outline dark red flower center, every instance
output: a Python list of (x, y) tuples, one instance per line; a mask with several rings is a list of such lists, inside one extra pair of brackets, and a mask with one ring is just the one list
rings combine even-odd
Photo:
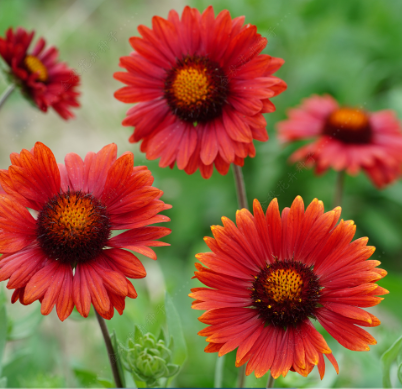
[(324, 134), (332, 137), (345, 143), (356, 144), (365, 144), (370, 143), (372, 135), (372, 130), (370, 124), (368, 115), (362, 110), (354, 108), (343, 107), (336, 110), (329, 115), (324, 126)]
[(177, 61), (176, 65), (167, 72), (164, 95), (174, 115), (187, 122), (206, 122), (221, 115), (223, 106), (229, 91), (227, 77), (219, 65), (205, 57), (193, 56), (187, 56), (182, 59)]
[(50, 258), (63, 261), (74, 265), (79, 262), (84, 262), (94, 258), (98, 255), (106, 244), (110, 234), (111, 225), (110, 220), (105, 208), (102, 203), (91, 195), (80, 192), (71, 192), (69, 191), (55, 196), (49, 200), (40, 212), (37, 221), (37, 225), (38, 241), (45, 254)]
[(36, 57), (31, 55), (27, 55), (24, 59), (24, 64), (29, 73), (35, 73), (39, 76), (37, 78), (39, 81), (46, 82), (48, 78), (48, 72), (46, 67), (39, 58)]
[(278, 261), (261, 270), (253, 282), (252, 295), (253, 305), (259, 312), (259, 316), (265, 323), (280, 327), (294, 326), (306, 319), (308, 317), (315, 317), (315, 313), (320, 295), (320, 286), (318, 281), (318, 277), (314, 274), (313, 269), (297, 261), (286, 260), (284, 261)]

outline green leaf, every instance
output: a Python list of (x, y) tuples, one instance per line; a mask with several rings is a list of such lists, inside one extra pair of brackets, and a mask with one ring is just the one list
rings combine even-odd
[(125, 383), (127, 388), (132, 388), (137, 389), (137, 387), (132, 375), (129, 371), (125, 370), (124, 373)]
[(115, 331), (114, 331), (110, 334), (112, 346), (115, 353), (115, 357), (114, 360), (117, 365), (118, 371), (124, 388), (125, 386), (126, 388), (125, 381), (124, 370), (122, 364), (122, 357), (120, 354), (119, 350), (117, 337)]
[(2, 303), (0, 307), (0, 374), (1, 376), (2, 364), (2, 359), (4, 350), (7, 340), (7, 320), (6, 311), (4, 303)]
[(225, 359), (225, 355), (221, 356), (223, 357), (218, 357), (217, 360), (215, 369), (214, 384), (214, 388), (220, 388), (222, 387), (223, 377), (224, 363)]
[(146, 383), (143, 381), (141, 379), (135, 372), (136, 371), (131, 371), (131, 373), (133, 381), (135, 381), (135, 386), (138, 388), (146, 388)]
[(140, 328), (136, 325), (134, 327), (134, 336), (133, 336), (135, 344), (136, 343), (140, 343), (140, 340), (143, 336), (143, 334)]
[(83, 369), (78, 368), (74, 368), (73, 371), (75, 376), (79, 382), (79, 386), (86, 387), (92, 387), (97, 386), (98, 378), (97, 380), (97, 375), (91, 371), (90, 371)]
[(168, 375), (167, 373), (166, 377), (172, 377), (178, 373), (180, 369), (180, 366), (172, 364), (167, 364)]
[(0, 388), (6, 388), (7, 386), (7, 377), (4, 377), (0, 378)]
[(165, 307), (167, 323), (169, 335), (173, 338), (174, 343), (173, 358), (173, 363), (181, 366), (187, 358), (187, 348), (181, 324), (180, 318), (171, 298), (167, 292), (165, 298)]
[(108, 379), (104, 378), (97, 377), (98, 382), (104, 387), (107, 388), (113, 388), (115, 387), (115, 383)]
[(12, 326), (11, 331), (8, 337), (8, 340), (17, 340), (28, 337), (36, 332), (44, 316), (41, 314), (40, 309), (34, 309), (33, 311), (24, 317), (15, 322)]
[(392, 364), (396, 359), (397, 358), (402, 346), (402, 337), (401, 335), (387, 351), (385, 351), (381, 358), (382, 367), (383, 375), (383, 387), (386, 388), (392, 388), (390, 374), (390, 372)]

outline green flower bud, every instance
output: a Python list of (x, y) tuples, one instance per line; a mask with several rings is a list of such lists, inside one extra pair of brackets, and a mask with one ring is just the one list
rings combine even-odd
[[(145, 382), (148, 387), (153, 387), (158, 386), (158, 379), (171, 377), (178, 373), (179, 369), (178, 365), (172, 364), (172, 353), (166, 343), (163, 339), (156, 339), (154, 335), (150, 333), (143, 335), (139, 329), (135, 327), (134, 337), (129, 339), (127, 343), (127, 349), (120, 344), (121, 354), (123, 357), (123, 366), (132, 373), (135, 379)], [(170, 346), (173, 344), (170, 341)]]

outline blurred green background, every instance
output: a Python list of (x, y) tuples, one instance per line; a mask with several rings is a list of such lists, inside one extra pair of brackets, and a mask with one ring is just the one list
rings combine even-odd
[[(222, 215), (234, 219), (237, 203), (232, 173), (222, 176), (215, 172), (210, 180), (203, 180), (199, 173), (189, 176), (182, 171), (158, 168), (158, 161), (147, 161), (139, 151), (139, 145), (127, 143), (133, 129), (120, 126), (129, 106), (114, 100), (113, 93), (122, 85), (111, 76), (118, 69), (118, 59), (132, 51), (127, 38), (138, 34), (136, 29), (139, 24), (150, 26), (152, 15), (166, 16), (172, 7), (180, 13), (186, 4), (203, 11), (210, 3), (204, 0), (140, 1), (85, 0), (65, 1), (0, 1), (0, 35), (10, 26), (37, 30), (36, 38), (43, 35), (48, 43), (59, 48), (61, 58), (82, 75), (81, 109), (75, 111), (76, 119), (64, 123), (53, 111), (45, 114), (35, 109), (17, 93), (13, 94), (0, 113), (0, 168), (8, 168), (9, 153), (31, 148), (36, 140), (42, 141), (51, 148), (60, 163), (67, 152), (75, 152), (83, 156), (89, 151), (97, 151), (110, 142), (118, 143), (119, 153), (129, 150), (134, 152), (136, 165), (148, 165), (155, 177), (155, 185), (165, 192), (163, 199), (174, 207), (165, 213), (173, 220), (168, 223), (173, 232), (166, 239), (172, 247), (157, 248), (158, 261), (142, 258), (148, 273), (147, 278), (133, 282), (139, 294), (137, 300), (127, 300), (124, 316), (116, 315), (107, 325), (115, 330), (120, 341), (125, 343), (135, 323), (156, 334), (165, 324), (165, 314), (161, 306), (167, 288), (179, 313), (188, 350), (188, 359), (171, 385), (190, 387), (213, 387), (217, 354), (204, 354), (205, 339), (196, 334), (205, 326), (196, 319), (201, 313), (191, 309), (190, 288), (198, 286), (192, 278), (196, 253), (208, 250), (202, 238), (210, 234), (210, 225), (219, 224)], [(260, 33), (269, 39), (264, 53), (285, 59), (285, 65), (276, 75), (288, 82), (288, 90), (273, 100), (277, 108), (275, 113), (267, 115), (269, 142), (256, 142), (257, 156), (245, 161), (244, 172), (250, 204), (255, 197), (266, 207), (274, 194), (278, 199), (280, 208), (290, 205), (296, 195), (301, 195), (307, 205), (315, 197), (324, 201), (326, 210), (331, 209), (336, 175), (331, 171), (317, 178), (311, 170), (299, 170), (286, 161), (299, 144), (286, 147), (278, 145), (274, 128), (276, 122), (285, 118), (287, 108), (297, 105), (301, 99), (315, 93), (330, 93), (343, 104), (362, 106), (367, 110), (394, 109), (402, 119), (402, 33), (400, 21), (402, 0), (356, 0), (352, 1), (294, 0), (219, 0), (213, 2), (215, 13), (227, 8), (233, 17), (246, 15), (246, 23), (256, 24)], [(276, 387), (381, 387), (380, 356), (402, 332), (402, 239), (402, 185), (400, 181), (382, 191), (376, 190), (364, 174), (346, 179), (342, 215), (343, 219), (353, 219), (357, 226), (356, 237), (368, 236), (377, 250), (372, 259), (378, 259), (389, 274), (380, 284), (391, 291), (380, 305), (369, 310), (381, 318), (382, 326), (368, 330), (379, 340), (369, 353), (349, 352), (326, 336), (340, 367), (339, 377), (328, 362), (325, 380), (320, 381), (316, 368), (307, 379), (291, 372), (277, 383)], [(84, 321), (75, 313), (62, 324), (54, 313), (42, 319), (38, 303), (26, 307), (10, 304), (10, 292), (6, 291), (7, 330), (9, 338), (2, 361), (2, 377), (7, 377), (8, 387), (100, 387), (97, 377), (112, 378), (106, 352), (94, 315)], [(233, 352), (225, 358), (222, 385), (235, 386), (237, 373)], [(246, 381), (248, 387), (265, 387), (267, 378), (256, 380), (252, 374)], [(0, 78), (0, 93), (7, 88), (5, 79)]]

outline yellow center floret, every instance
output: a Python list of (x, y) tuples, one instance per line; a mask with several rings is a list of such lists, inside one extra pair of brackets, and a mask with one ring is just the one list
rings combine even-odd
[(272, 298), (275, 302), (282, 303), (286, 301), (297, 301), (301, 302), (300, 296), (303, 288), (303, 280), (300, 274), (294, 270), (290, 269), (279, 269), (274, 271), (269, 275), (264, 284), (264, 287), (268, 296)]
[(175, 79), (173, 82), (172, 86), (174, 94), (177, 100), (178, 105), (180, 104), (188, 106), (195, 103), (200, 104), (207, 99), (209, 92), (209, 83), (208, 78), (206, 75), (206, 69), (200, 70), (193, 68), (186, 68), (178, 71)]
[(43, 82), (47, 81), (48, 77), (48, 72), (46, 67), (42, 62), (41, 60), (36, 57), (31, 55), (27, 55), (24, 60), (24, 63), (27, 69), (30, 73), (36, 73), (38, 76), (38, 80)]
[(167, 73), (164, 85), (164, 96), (173, 114), (181, 120), (195, 125), (199, 123), (205, 123), (222, 115), (222, 107), (226, 104), (226, 99), (229, 92), (229, 85), (230, 81), (219, 64), (212, 61), (207, 57), (191, 56), (186, 56), (176, 62), (176, 64)]
[(369, 120), (367, 115), (364, 111), (355, 108), (343, 107), (333, 112), (329, 117), (328, 121), (333, 127), (344, 128), (351, 131), (360, 131), (365, 128), (369, 125)]
[(93, 205), (90, 198), (81, 199), (77, 201), (77, 194), (73, 194), (68, 198), (61, 198), (58, 203), (59, 206), (52, 215), (55, 221), (52, 230), (67, 239), (74, 239), (73, 237), (77, 238), (87, 233), (94, 220), (93, 213)]

